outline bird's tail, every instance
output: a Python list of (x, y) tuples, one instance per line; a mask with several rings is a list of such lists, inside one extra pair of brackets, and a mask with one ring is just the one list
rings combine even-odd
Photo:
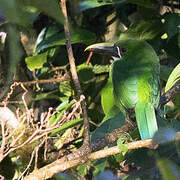
[(141, 138), (142, 139), (152, 138), (154, 134), (158, 129), (156, 117), (154, 108), (152, 104), (147, 102), (148, 103), (140, 102), (138, 103), (137, 103), (135, 108), (136, 118), (137, 123)]

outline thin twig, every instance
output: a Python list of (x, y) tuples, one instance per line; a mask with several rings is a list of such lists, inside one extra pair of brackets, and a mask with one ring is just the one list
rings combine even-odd
[(26, 168), (18, 179), (18, 180), (22, 179), (24, 175), (29, 169), (33, 161), (35, 154), (36, 149), (35, 148), (33, 152), (32, 152), (30, 160)]
[(0, 151), (0, 162), (3, 160), (4, 156), (4, 152), (6, 144), (5, 128), (5, 124), (4, 120), (1, 120), (1, 127), (2, 139)]
[(36, 80), (24, 82), (19, 82), (17, 83), (22, 83), (24, 85), (28, 85), (29, 86), (35, 84), (41, 84), (52, 83), (56, 83), (70, 80), (70, 78), (68, 74), (65, 74), (65, 75), (59, 78), (44, 79), (40, 80)]
[[(76, 89), (78, 97), (80, 100), (84, 96), (82, 92), (80, 84), (77, 73), (76, 69), (75, 60), (73, 54), (70, 37), (69, 25), (68, 20), (66, 4), (66, 0), (61, 0), (61, 8), (64, 15), (65, 20), (64, 24), (64, 28), (66, 39), (66, 47), (67, 49), (70, 66), (70, 70), (72, 75), (72, 78), (74, 82)], [(84, 137), (83, 144), (85, 148), (86, 146), (87, 154), (90, 150), (90, 141), (89, 128), (89, 124), (87, 112), (85, 100), (84, 99), (81, 101), (82, 113), (83, 111), (84, 127), (85, 127), (84, 132)]]

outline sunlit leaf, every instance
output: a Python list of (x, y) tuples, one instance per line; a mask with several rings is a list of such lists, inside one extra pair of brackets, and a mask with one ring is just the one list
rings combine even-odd
[(85, 176), (87, 174), (88, 170), (90, 167), (86, 165), (79, 165), (77, 168), (77, 170), (80, 174), (81, 176)]
[(72, 101), (68, 102), (70, 101), (65, 101), (60, 104), (56, 109), (56, 110), (60, 112), (64, 110), (67, 110), (71, 105), (72, 107), (73, 102), (74, 103), (73, 99)]
[(53, 123), (57, 123), (61, 118), (63, 116), (64, 112), (65, 111), (69, 110), (69, 109), (74, 103), (73, 99), (72, 101), (68, 102), (70, 101), (65, 101), (60, 104), (56, 109), (56, 111), (58, 111), (60, 112), (52, 116), (49, 120), (49, 124), (52, 125)]
[(59, 90), (61, 94), (61, 96), (59, 97), (61, 101), (67, 101), (68, 100), (71, 95), (72, 97), (73, 91), (71, 85), (69, 81), (64, 81), (66, 82), (61, 82), (59, 85)]
[(103, 89), (102, 93), (101, 94), (101, 103), (103, 110), (105, 114), (109, 113), (109, 112), (113, 107), (114, 105), (115, 107), (115, 102), (113, 90), (112, 78), (110, 76), (107, 83)]
[(44, 63), (48, 62), (47, 61), (47, 52), (44, 53), (32, 56), (27, 57), (25, 60), (26, 63), (28, 68), (32, 71), (36, 69), (39, 69), (43, 67)]
[(94, 65), (93, 67), (93, 71), (95, 74), (99, 74), (109, 72), (109, 66), (107, 65)]
[(174, 69), (170, 75), (166, 84), (165, 88), (165, 92), (167, 92), (179, 79), (180, 81), (180, 62)]
[(117, 141), (117, 145), (123, 156), (128, 152), (128, 148), (124, 143), (124, 142), (120, 137)]
[(51, 134), (49, 135), (54, 136), (61, 131), (62, 131), (69, 128), (73, 127), (83, 122), (83, 119), (82, 118), (78, 118), (76, 119), (71, 121), (64, 124), (60, 127), (51, 132)]
[(69, 127), (60, 137), (56, 142), (54, 146), (56, 147), (56, 149), (60, 150), (64, 144), (64, 142), (70, 134), (72, 131), (71, 127), (70, 129)]

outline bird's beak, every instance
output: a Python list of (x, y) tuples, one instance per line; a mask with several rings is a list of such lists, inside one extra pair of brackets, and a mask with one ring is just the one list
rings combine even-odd
[(94, 44), (89, 46), (84, 50), (87, 51), (93, 52), (95, 53), (109, 55), (115, 57), (120, 57), (119, 54), (120, 56), (119, 52), (119, 48), (115, 45), (112, 43), (96, 43), (98, 44)]

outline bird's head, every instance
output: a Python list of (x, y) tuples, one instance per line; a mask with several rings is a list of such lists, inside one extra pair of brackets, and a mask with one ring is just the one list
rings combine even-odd
[(93, 52), (95, 53), (107, 55), (112, 56), (114, 60), (119, 60), (124, 54), (126, 52), (126, 48), (120, 46), (118, 42), (118, 44), (114, 43), (116, 44), (112, 43), (96, 43), (98, 44), (94, 44), (89, 46), (84, 50), (87, 51)]

